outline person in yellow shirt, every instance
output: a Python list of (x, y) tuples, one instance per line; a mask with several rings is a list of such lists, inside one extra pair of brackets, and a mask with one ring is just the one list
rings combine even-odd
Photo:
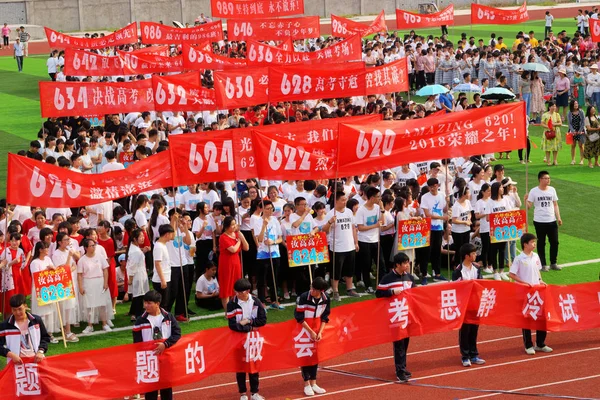
[(513, 51), (516, 51), (519, 44), (523, 43), (523, 35), (521, 31), (518, 35), (517, 33), (516, 39), (513, 43), (512, 48)]
[(507, 49), (507, 45), (503, 42), (503, 37), (498, 37), (498, 41), (496, 45), (495, 44), (495, 49), (498, 50)]
[(530, 31), (529, 34), (530, 44), (532, 48), (538, 47), (539, 46), (539, 42), (534, 36), (534, 31)]

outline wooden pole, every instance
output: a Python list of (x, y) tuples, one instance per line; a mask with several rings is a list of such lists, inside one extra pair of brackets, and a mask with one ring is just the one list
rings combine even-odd
[(65, 348), (67, 348), (66, 338), (64, 329), (62, 317), (60, 309), (58, 302), (55, 303), (59, 319), (60, 327), (63, 341), (64, 347)]

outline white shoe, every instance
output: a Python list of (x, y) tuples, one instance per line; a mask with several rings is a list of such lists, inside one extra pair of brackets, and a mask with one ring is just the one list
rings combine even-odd
[(304, 394), (307, 396), (314, 396), (315, 394), (315, 393), (310, 385), (306, 385), (305, 387), (304, 385)]
[(326, 392), (326, 390), (321, 388), (316, 384), (314, 385), (312, 385), (312, 389), (315, 394), (325, 394)]
[(82, 332), (82, 334), (89, 334), (93, 332), (94, 332), (94, 330), (93, 326), (87, 326)]
[(365, 285), (363, 281), (361, 280), (362, 281), (358, 281), (356, 284), (357, 287), (365, 287)]
[(484, 273), (489, 274), (493, 274), (494, 272), (492, 268), (490, 267), (486, 267), (488, 268), (484, 268), (483, 271)]
[(425, 278), (432, 278), (432, 277), (428, 272), (427, 275), (426, 274)]
[(495, 274), (494, 272), (494, 280), (499, 281), (503, 280), (502, 279), (500, 273), (496, 272)]
[(501, 279), (507, 281), (511, 280), (510, 279), (507, 273), (503, 272), (501, 274), (500, 272)]
[(285, 300), (290, 300), (290, 297), (289, 292), (286, 292), (283, 297), (284, 297)]
[(113, 329), (114, 325), (110, 319), (109, 321), (108, 319), (107, 324), (111, 329), (112, 327)]
[(532, 347), (528, 348), (526, 348), (525, 351), (528, 355), (535, 355), (535, 353), (536, 353), (534, 348)]
[(257, 289), (256, 289), (252, 291), (252, 293), (254, 296), (258, 296), (258, 292)]
[(258, 393), (254, 393), (253, 395), (252, 393), (251, 400), (265, 400), (265, 398), (259, 394)]
[(333, 294), (333, 290), (330, 286), (329, 290), (328, 288), (325, 293), (328, 295), (329, 295)]
[(329, 282), (330, 278), (330, 274), (327, 272), (325, 276), (325, 281), (328, 282)]
[(248, 396), (246, 394), (242, 394), (240, 397), (240, 400), (248, 400)]
[(370, 276), (371, 280), (375, 280), (377, 278), (373, 275), (374, 274), (370, 272)]
[(534, 349), (536, 351), (544, 352), (545, 353), (549, 353), (553, 351), (553, 349), (551, 347), (547, 346), (541, 347), (535, 346)]
[(111, 327), (107, 324), (108, 325), (105, 325), (102, 327), (103, 331), (107, 332), (111, 332), (112, 331)]

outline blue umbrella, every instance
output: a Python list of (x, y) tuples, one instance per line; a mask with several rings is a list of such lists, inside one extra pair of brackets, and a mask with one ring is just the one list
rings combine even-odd
[(429, 85), (422, 88), (416, 92), (417, 97), (418, 96), (428, 96), (441, 94), (449, 92), (449, 89), (441, 85), (433, 84), (435, 85)]
[(479, 93), (483, 90), (479, 86), (471, 83), (464, 83), (456, 86), (451, 90), (454, 92), (466, 92), (464, 93), (470, 92), (475, 93)]
[(544, 65), (540, 63), (527, 63), (522, 66), (523, 71), (535, 71), (543, 73), (547, 73), (550, 72), (548, 68)]

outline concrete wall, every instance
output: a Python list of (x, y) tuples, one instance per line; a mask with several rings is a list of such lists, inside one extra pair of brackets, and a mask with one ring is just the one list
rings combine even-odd
[[(34, 25), (48, 26), (54, 29), (67, 32), (88, 30), (115, 29), (126, 25), (131, 21), (154, 21), (163, 20), (167, 25), (173, 20), (192, 23), (202, 12), (210, 16), (210, 0), (27, 0), (22, 2), (26, 5), (27, 24)], [(356, 15), (376, 15), (384, 8), (386, 14), (394, 15), (394, 9), (418, 10), (418, 3), (424, 3), (431, 0), (305, 0), (305, 15), (318, 15), (325, 18), (332, 14), (341, 16)], [(440, 9), (453, 2), (457, 8), (468, 7), (472, 1), (464, 0), (438, 0)], [(494, 5), (517, 5), (517, 0), (479, 0), (478, 3)], [(8, 12), (9, 3), (17, 3), (21, 0), (0, 0), (0, 20), (2, 15), (3, 3)], [(545, 0), (529, 0), (529, 5)], [(11, 24), (17, 22), (5, 21)]]

